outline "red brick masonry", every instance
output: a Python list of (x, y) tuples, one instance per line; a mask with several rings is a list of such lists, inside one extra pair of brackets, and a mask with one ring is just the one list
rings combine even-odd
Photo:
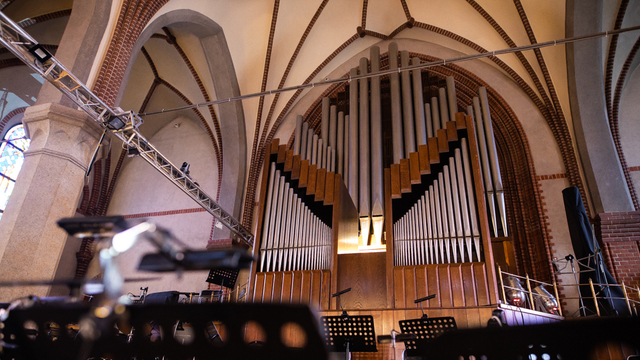
[(605, 260), (607, 265), (618, 282), (623, 283), (628, 286), (636, 287), (640, 286), (640, 211), (632, 212), (604, 213), (597, 216), (596, 221), (596, 233), (599, 239), (601, 239), (604, 250)]

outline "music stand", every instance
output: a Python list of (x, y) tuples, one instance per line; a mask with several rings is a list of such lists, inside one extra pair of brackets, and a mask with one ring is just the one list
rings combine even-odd
[(220, 268), (218, 269), (212, 269), (209, 274), (206, 282), (230, 288), (234, 287), (238, 277), (239, 269), (230, 269)]
[(425, 353), (427, 344), (444, 332), (448, 332), (457, 330), (456, 323), (454, 317), (425, 318), (402, 320), (399, 323), (402, 333), (411, 333), (417, 335), (417, 339), (413, 341), (409, 341), (405, 342), (406, 356), (420, 356)]
[(350, 352), (377, 352), (376, 341), (373, 318), (370, 314), (360, 316), (325, 316), (320, 318), (326, 346), (332, 352), (345, 352), (345, 359), (350, 360)]

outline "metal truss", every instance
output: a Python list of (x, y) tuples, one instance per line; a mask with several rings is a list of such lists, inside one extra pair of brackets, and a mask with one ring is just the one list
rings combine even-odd
[(19, 59), (66, 95), (102, 127), (106, 129), (119, 139), (130, 149), (135, 149), (141, 157), (217, 219), (222, 224), (232, 231), (244, 244), (253, 247), (254, 235), (236, 219), (225, 211), (188, 176), (165, 157), (147, 140), (138, 131), (138, 127), (144, 122), (137, 114), (131, 111), (127, 112), (117, 111), (106, 104), (58, 61), (55, 57), (49, 53), (34, 39), (18, 25), (7, 17), (4, 13), (0, 12), (0, 42)]

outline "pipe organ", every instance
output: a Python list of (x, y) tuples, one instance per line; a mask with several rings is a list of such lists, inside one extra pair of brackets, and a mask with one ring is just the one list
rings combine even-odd
[(268, 187), (265, 220), (263, 228), (260, 256), (260, 272), (279, 271), (314, 270), (327, 269), (330, 263), (331, 247), (331, 228), (320, 220), (305, 204), (276, 167), (276, 163), (271, 163)]
[[(501, 178), (486, 89), (481, 88), (471, 104), (464, 104), (457, 98), (454, 77), (439, 78), (435, 87), (430, 81), (429, 75), (420, 71), (401, 71), (403, 67), (421, 62), (419, 58), (410, 58), (409, 51), (399, 51), (396, 43), (389, 43), (387, 67), (400, 70), (385, 76), (351, 81), (340, 97), (341, 102), (326, 96), (319, 104), (319, 126), (315, 128), (301, 116), (296, 117), (295, 135), (291, 150), (276, 142), (267, 152), (263, 174), (257, 244), (254, 253), (260, 259), (251, 276), (256, 280), (255, 293), (260, 289), (266, 295), (267, 276), (285, 279), (289, 272), (293, 280), (279, 280), (281, 288), (295, 285), (296, 271), (322, 271), (321, 280), (309, 292), (319, 294), (323, 310), (329, 306), (329, 291), (348, 286), (348, 280), (337, 277), (340, 253), (355, 253), (364, 249), (385, 251), (387, 306), (398, 306), (396, 282), (405, 280), (405, 271), (424, 272), (426, 280), (435, 271), (438, 287), (459, 277), (463, 289), (476, 298), (475, 305), (496, 303), (497, 292), (490, 238), (508, 235), (503, 184)], [(350, 69), (350, 76), (379, 71), (385, 57), (375, 45), (370, 50), (370, 58), (360, 58), (358, 67)], [(451, 282), (448, 292), (457, 286)], [(265, 295), (253, 295), (263, 301)], [(466, 113), (458, 110), (466, 105)], [(477, 301), (481, 293), (485, 300)]]

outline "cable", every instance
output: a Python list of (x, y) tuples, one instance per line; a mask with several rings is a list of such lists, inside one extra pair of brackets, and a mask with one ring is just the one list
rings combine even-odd
[(456, 58), (441, 60), (394, 69), (383, 70), (376, 72), (351, 76), (342, 77), (335, 79), (327, 79), (318, 82), (298, 85), (289, 87), (265, 91), (218, 100), (168, 109), (163, 109), (159, 111), (148, 112), (137, 115), (142, 116), (152, 115), (170, 112), (191, 109), (234, 101), (239, 101), (256, 97), (281, 93), (320, 86), (346, 82), (351, 82), (351, 80), (365, 79), (393, 73), (421, 69), (445, 65), (449, 63), (455, 63), (473, 60), (500, 55), (555, 46), (559, 44), (567, 44), (585, 40), (596, 39), (610, 35), (619, 34), (631, 31), (640, 30), (640, 25), (622, 29), (556, 40), (487, 52), (476, 54), (463, 56)]

